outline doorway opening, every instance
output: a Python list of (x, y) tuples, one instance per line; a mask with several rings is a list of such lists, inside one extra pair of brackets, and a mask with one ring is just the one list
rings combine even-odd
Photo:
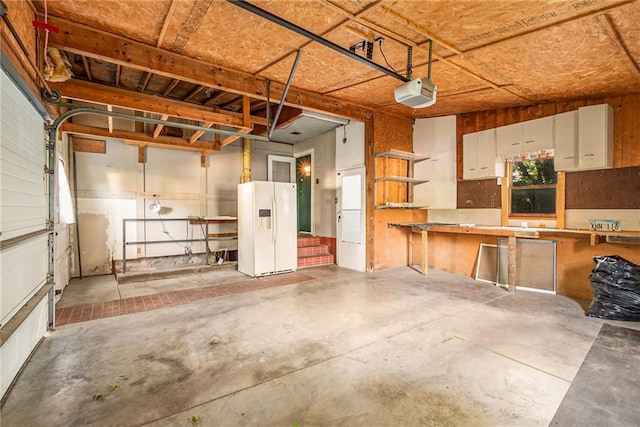
[(303, 153), (303, 155), (296, 158), (296, 168), (297, 198), (298, 232), (304, 234), (312, 234), (313, 230), (312, 223), (312, 174), (313, 170), (312, 157), (312, 153)]

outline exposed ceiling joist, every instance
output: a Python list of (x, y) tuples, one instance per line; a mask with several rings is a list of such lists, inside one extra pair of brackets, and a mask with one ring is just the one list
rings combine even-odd
[[(51, 87), (60, 92), (64, 98), (87, 101), (129, 109), (154, 113), (198, 121), (211, 122), (222, 125), (243, 128), (242, 114), (229, 112), (221, 113), (210, 107), (202, 107), (197, 105), (150, 95), (133, 92), (119, 88), (110, 88), (94, 83), (85, 82), (80, 80), (73, 79), (64, 83), (51, 83)], [(266, 119), (252, 116), (252, 121), (266, 123)]]
[(152, 147), (182, 150), (202, 152), (207, 150), (212, 151), (219, 151), (219, 144), (214, 142), (209, 142), (197, 141), (192, 144), (185, 138), (170, 137), (161, 135), (156, 139), (146, 133), (120, 130), (116, 130), (112, 133), (109, 133), (108, 129), (71, 123), (64, 123), (61, 127), (62, 132), (78, 135), (90, 136), (108, 138), (123, 139), (127, 143)]
[[(164, 125), (162, 124), (158, 124), (155, 128), (152, 137), (155, 139), (157, 139), (161, 132), (164, 127)], [(168, 120), (169, 116), (165, 114), (161, 116), (161, 120)]]
[[(205, 131), (200, 130), (202, 131), (195, 131), (189, 139), (189, 142), (192, 144), (198, 140), (205, 132)], [(204, 122), (206, 123), (202, 124), (203, 126), (211, 128), (209, 127), (211, 127), (215, 124), (211, 122)]]
[(205, 86), (200, 85), (190, 92), (188, 96), (183, 100), (186, 102), (190, 101), (193, 99), (204, 90), (205, 90)]
[[(266, 99), (266, 80), (247, 73), (236, 71), (213, 65), (175, 53), (153, 47), (122, 37), (95, 30), (91, 28), (52, 16), (48, 23), (62, 29), (59, 33), (50, 33), (50, 45), (73, 53), (111, 62), (142, 71), (151, 71), (159, 75), (240, 94), (245, 94), (258, 99)], [(286, 103), (290, 105), (333, 114), (359, 120), (367, 120), (373, 112), (368, 108), (313, 92), (291, 87)], [(272, 102), (280, 101), (284, 88), (284, 84), (272, 81), (270, 90)]]
[(167, 97), (174, 88), (179, 84), (180, 80), (174, 78), (171, 82), (163, 92), (163, 97)]
[[(250, 110), (251, 106), (251, 100), (246, 94), (243, 98), (243, 122), (246, 127), (250, 127), (253, 131), (253, 126), (251, 122)], [(222, 148), (230, 144), (241, 137), (237, 136), (227, 136), (221, 143), (221, 148)], [(248, 133), (250, 132), (245, 132)]]
[[(113, 117), (111, 116), (107, 116), (108, 123), (108, 127), (109, 133), (113, 133), (114, 128), (113, 125)], [(112, 112), (113, 110), (113, 109), (112, 105), (107, 105), (107, 111)]]
[(81, 56), (83, 64), (84, 69), (87, 76), (88, 81), (92, 81), (92, 76), (91, 74), (89, 65), (88, 60), (85, 56)]
[(156, 47), (162, 47), (163, 42), (170, 22), (175, 10), (176, 6), (178, 5), (178, 1), (172, 0), (168, 11), (164, 19), (162, 27), (157, 40)]
[(139, 90), (140, 92), (144, 92), (148, 84), (149, 83), (153, 73), (151, 72), (146, 72), (144, 75), (144, 77), (140, 85)]

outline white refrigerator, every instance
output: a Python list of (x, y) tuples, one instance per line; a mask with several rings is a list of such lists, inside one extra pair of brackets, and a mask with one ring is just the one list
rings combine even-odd
[(255, 181), (238, 185), (238, 271), (253, 277), (295, 271), (297, 267), (297, 214), (296, 183), (289, 183)]

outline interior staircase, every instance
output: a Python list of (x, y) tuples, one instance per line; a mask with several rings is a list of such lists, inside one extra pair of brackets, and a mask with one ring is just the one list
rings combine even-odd
[(320, 237), (300, 236), (298, 238), (298, 268), (335, 264), (335, 257), (329, 251), (328, 245), (321, 243)]

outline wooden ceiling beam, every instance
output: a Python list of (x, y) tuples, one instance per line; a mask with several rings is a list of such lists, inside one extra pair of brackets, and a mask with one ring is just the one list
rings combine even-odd
[(366, 33), (358, 30), (350, 26), (346, 25), (345, 24), (344, 29), (347, 31), (372, 43), (376, 42), (375, 41), (375, 34), (371, 33)]
[[(161, 132), (164, 127), (164, 125), (162, 124), (158, 124), (155, 128), (152, 137), (155, 139), (157, 139)], [(161, 116), (161, 120), (168, 120), (169, 116), (165, 114)]]
[(158, 36), (158, 41), (157, 39), (156, 47), (162, 47), (164, 40), (165, 35), (169, 25), (170, 20), (174, 12), (176, 7), (179, 2), (175, 0), (172, 0), (168, 11), (164, 18), (163, 25), (160, 32)]
[(188, 96), (183, 100), (186, 102), (190, 101), (194, 98), (204, 90), (206, 89), (206, 87), (201, 85), (200, 85), (190, 92)]
[(84, 69), (87, 76), (87, 80), (92, 81), (92, 77), (89, 65), (88, 60), (84, 55), (81, 56), (82, 60)]
[[(243, 121), (245, 128), (250, 127), (253, 131), (253, 126), (251, 120), (251, 98), (245, 95), (243, 98)], [(225, 138), (221, 143), (221, 148), (222, 148), (230, 144), (240, 138), (239, 136), (233, 136), (233, 135)], [(243, 132), (244, 133), (250, 133), (248, 132)]]
[(152, 73), (150, 72), (146, 72), (139, 89), (139, 92), (144, 92), (152, 76)]
[[(60, 18), (51, 16), (48, 23), (61, 29), (60, 33), (51, 33), (49, 41), (51, 46), (76, 54), (82, 55), (171, 78), (182, 80), (243, 95), (245, 94), (257, 99), (266, 99), (266, 79), (243, 72), (232, 70), (187, 57), (112, 34), (100, 31)], [(366, 107), (291, 86), (285, 104), (328, 113), (358, 120), (369, 120), (372, 116), (372, 110)], [(281, 100), (285, 84), (271, 81), (270, 90), (271, 101)]]
[(173, 89), (177, 86), (180, 81), (181, 80), (175, 79), (174, 78), (171, 82), (163, 92), (163, 97), (167, 97)]
[(112, 133), (109, 133), (108, 129), (71, 123), (63, 123), (61, 128), (62, 132), (78, 135), (108, 138), (123, 139), (126, 144), (162, 148), (201, 152), (204, 151), (219, 151), (219, 145), (214, 142), (210, 142), (198, 141), (191, 144), (188, 139), (184, 138), (170, 137), (161, 135), (156, 139), (146, 133), (120, 130), (116, 130)]
[[(195, 131), (189, 139), (189, 142), (192, 144), (198, 140), (203, 134), (204, 136), (205, 131), (201, 130), (197, 130), (199, 131)], [(213, 126), (215, 124), (211, 122), (206, 122), (202, 125), (209, 128)]]
[(630, 68), (634, 73), (637, 79), (640, 79), (640, 68), (619, 33), (616, 29), (609, 15), (603, 14), (598, 16), (598, 21), (616, 47), (625, 59)]
[[(113, 117), (111, 116), (107, 116), (108, 123), (108, 127), (109, 133), (113, 133)], [(107, 111), (112, 112), (113, 110), (113, 109), (112, 105), (107, 105)]]
[(228, 95), (228, 93), (223, 91), (221, 91), (218, 93), (213, 95), (212, 97), (205, 101), (203, 105), (217, 105), (217, 101), (218, 101), (227, 95)]
[(93, 102), (101, 104), (165, 115), (198, 121), (212, 122), (217, 124), (239, 128), (243, 127), (242, 115), (238, 113), (233, 114), (216, 112), (211, 108), (183, 102), (135, 92), (120, 88), (109, 87), (95, 83), (91, 83), (75, 79), (62, 83), (50, 83), (51, 88), (60, 91), (62, 97), (76, 100)]

